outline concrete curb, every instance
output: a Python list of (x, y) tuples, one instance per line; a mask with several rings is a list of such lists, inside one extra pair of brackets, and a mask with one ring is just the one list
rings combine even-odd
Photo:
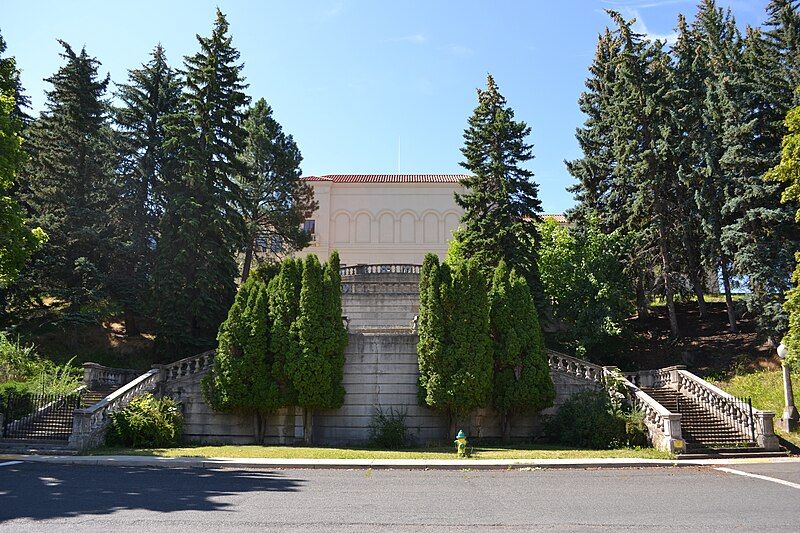
[(56, 456), (22, 455), (1, 455), (0, 460), (17, 460), (27, 462), (67, 465), (139, 467), (258, 469), (266, 470), (285, 469), (389, 469), (416, 470), (505, 470), (538, 469), (656, 468), (712, 466), (765, 463), (800, 462), (800, 458), (786, 457), (770, 458), (673, 460), (623, 458), (609, 459), (550, 459), (528, 460), (524, 459), (488, 460), (437, 460), (415, 459), (400, 460), (388, 459), (323, 459), (197, 458), (185, 457), (175, 458), (140, 456)]

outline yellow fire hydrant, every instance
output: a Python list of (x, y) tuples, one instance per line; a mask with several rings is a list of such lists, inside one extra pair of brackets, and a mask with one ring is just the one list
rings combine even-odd
[(456, 447), (457, 455), (460, 457), (468, 457), (467, 442), (466, 436), (463, 431), (463, 430), (459, 430), (454, 443)]

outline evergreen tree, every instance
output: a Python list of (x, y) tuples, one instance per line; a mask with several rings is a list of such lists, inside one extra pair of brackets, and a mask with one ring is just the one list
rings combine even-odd
[(78, 54), (65, 42), (59, 41), (65, 51), (60, 55), (66, 62), (48, 81), (53, 87), (47, 94), (46, 109), (30, 128), (31, 159), (26, 172), (30, 179), (25, 199), (35, 214), (35, 220), (48, 234), (49, 240), (37, 255), (32, 269), (36, 274), (35, 285), (41, 294), (48, 294), (68, 303), (74, 312), (82, 305), (106, 294), (115, 234), (109, 212), (118, 195), (114, 180), (115, 161), (112, 131), (109, 126), (107, 101), (103, 98), (110, 78), (98, 78), (99, 61), (88, 55), (84, 48)]
[[(800, 106), (791, 109), (786, 118), (786, 124), (788, 131), (782, 142), (782, 149), (780, 162), (766, 174), (767, 179), (784, 183), (785, 187), (782, 200), (796, 205), (800, 198)], [(800, 362), (800, 253), (796, 253), (796, 259), (797, 263), (792, 280), (795, 286), (786, 293), (785, 309), (789, 316), (788, 321), (788, 333), (783, 341), (789, 349), (788, 363), (796, 368)], [(795, 217), (796, 222), (800, 222), (800, 209), (797, 209)]]
[(431, 257), (426, 262), (426, 281), (420, 281), (426, 293), (424, 300), (425, 306), (420, 308), (418, 356), (420, 372), (420, 395), (425, 405), (447, 413), (449, 420), (449, 432), (453, 435), (459, 419), (478, 407), (484, 407), (489, 403), (492, 383), (492, 366), (491, 343), (489, 335), (489, 310), (488, 293), (484, 276), (476, 262), (471, 260), (461, 264), (452, 272), (447, 264), (440, 265)]
[(139, 332), (134, 316), (143, 311), (151, 282), (155, 245), (158, 241), (158, 225), (163, 212), (167, 191), (177, 180), (177, 154), (166, 146), (167, 116), (180, 111), (182, 84), (177, 73), (168, 65), (164, 49), (159, 45), (153, 50), (151, 60), (140, 68), (129, 71), (129, 84), (119, 85), (118, 96), (123, 105), (115, 110), (115, 122), (121, 137), (120, 149), (121, 159), (119, 174), (121, 197), (115, 213), (118, 236), (116, 244), (113, 292), (124, 307), (126, 333), (133, 336)]
[(615, 164), (614, 171), (615, 187), (627, 197), (629, 226), (641, 236), (637, 244), (652, 249), (664, 290), (672, 335), (679, 338), (680, 332), (674, 302), (676, 278), (680, 263), (674, 252), (679, 238), (675, 229), (681, 201), (677, 176), (676, 139), (678, 133), (674, 116), (675, 94), (673, 89), (670, 58), (662, 49), (662, 42), (650, 43), (631, 29), (632, 21), (627, 21), (618, 13), (609, 11), (617, 26), (616, 37), (620, 42), (620, 51), (615, 60), (615, 79), (611, 88), (616, 102), (610, 112), (611, 135)]
[[(0, 290), (15, 280), (30, 256), (46, 239), (44, 232), (39, 228), (32, 230), (25, 225), (25, 214), (18, 202), (11, 194), (15, 185), (15, 178), (25, 161), (25, 154), (22, 148), (22, 138), (21, 133), (23, 124), (18, 105), (18, 96), (21, 92), (18, 71), (13, 57), (1, 57), (7, 47), (5, 42), (0, 35)], [(4, 307), (0, 304), (0, 315)]]
[(492, 353), (494, 360), (494, 382), (492, 392), (492, 403), (501, 415), (501, 429), (503, 440), (508, 442), (511, 432), (511, 423), (514, 416), (524, 412), (537, 412), (552, 405), (555, 398), (555, 391), (548, 365), (542, 333), (531, 294), (524, 279), (513, 271), (509, 272), (502, 260), (495, 271), (489, 296), (490, 308), (490, 326), (493, 343)]
[(286, 405), (293, 405), (296, 401), (296, 393), (292, 384), (288, 364), (299, 357), (299, 349), (298, 340), (291, 327), (298, 318), (301, 289), (303, 262), (290, 257), (281, 262), (279, 274), (272, 279), (269, 286), (270, 302), (271, 335), (270, 340), (270, 351), (274, 359), (273, 372)]
[(291, 135), (284, 134), (280, 125), (273, 117), (271, 108), (264, 99), (259, 99), (249, 111), (243, 126), (248, 133), (243, 158), (248, 170), (238, 178), (242, 192), (240, 204), (241, 214), (246, 225), (246, 231), (242, 280), (247, 279), (255, 253), (258, 240), (266, 243), (272, 252), (279, 256), (304, 248), (312, 237), (302, 229), (302, 223), (317, 207), (311, 187), (302, 181), (300, 168), (301, 156), (298, 148)]
[(243, 91), (246, 86), (241, 75), (242, 65), (238, 64), (239, 54), (233, 46), (225, 16), (219, 11), (210, 37), (197, 36), (201, 51), (185, 58), (185, 111), (170, 120), (168, 146), (183, 146), (181, 180), (171, 194), (160, 225), (160, 240), (156, 255), (154, 273), (155, 313), (157, 321), (157, 350), (173, 358), (207, 347), (233, 298), (237, 271), (234, 254), (241, 249), (243, 226), (241, 216), (235, 208), (240, 192), (234, 177), (246, 171), (239, 157), (247, 134), (241, 125), (248, 98)]
[(267, 289), (269, 278), (275, 272), (265, 272), (258, 276), (252, 276), (239, 290), (226, 320), (221, 324), (218, 339), (218, 346), (212, 369), (202, 382), (204, 397), (214, 410), (256, 414), (256, 442), (263, 442), (266, 428), (265, 417), (283, 405), (279, 387), (274, 377), (272, 360), (270, 356), (270, 330), (269, 295)]
[[(334, 252), (329, 263), (323, 268), (314, 254), (307, 256), (303, 263), (302, 284), (298, 317), (293, 326), (293, 334), (297, 339), (299, 349), (296, 358), (288, 363), (287, 367), (294, 388), (297, 392), (297, 404), (304, 409), (304, 438), (307, 443), (313, 442), (313, 418), (315, 409), (336, 408), (342, 405), (345, 391), (342, 385), (344, 354), (347, 338), (341, 318), (340, 285), (338, 271), (338, 257)], [(335, 310), (337, 300), (339, 304)]]
[(501, 94), (493, 78), (488, 75), (486, 90), (478, 90), (478, 106), (469, 120), (469, 126), (464, 133), (464, 146), (461, 150), (466, 160), (460, 164), (471, 174), (461, 182), (467, 189), (466, 194), (455, 194), (456, 203), (465, 211), (461, 221), (461, 227), (453, 237), (459, 240), (464, 258), (475, 260), (488, 278), (491, 273), (501, 258), (525, 277), (536, 295), (541, 298), (541, 288), (536, 265), (536, 251), (539, 243), (536, 228), (542, 204), (538, 198), (538, 185), (532, 181), (533, 173), (522, 165), (533, 159), (532, 145), (525, 143), (531, 129), (526, 123), (514, 120), (514, 112)]

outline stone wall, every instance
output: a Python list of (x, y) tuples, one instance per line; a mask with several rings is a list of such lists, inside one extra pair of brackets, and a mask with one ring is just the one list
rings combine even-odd
[(419, 309), (419, 275), (415, 273), (377, 273), (351, 276), (345, 275), (342, 279), (342, 313), (348, 320), (350, 331), (358, 331), (402, 329), (411, 330), (413, 320)]
[[(369, 439), (369, 427), (376, 408), (391, 409), (407, 413), (406, 423), (417, 444), (446, 441), (449, 437), (446, 417), (418, 404), (417, 381), (419, 375), (416, 352), (417, 335), (409, 333), (358, 332), (349, 334), (343, 383), (347, 392), (342, 408), (317, 412), (314, 421), (315, 443), (328, 445), (363, 444)], [(165, 382), (163, 392), (183, 403), (185, 416), (184, 438), (191, 442), (246, 444), (253, 442), (255, 433), (255, 417), (213, 412), (204, 400), (199, 386), (203, 371)], [(267, 443), (290, 444), (302, 439), (302, 417), (300, 411), (292, 409), (279, 412), (267, 419)], [(488, 408), (477, 412), (459, 425), (473, 438), (500, 438), (499, 417)], [(552, 373), (557, 393), (556, 406), (561, 405), (572, 394), (593, 386), (590, 381), (556, 371)], [(514, 420), (512, 438), (528, 439), (541, 434), (541, 415), (528, 415)], [(547, 409), (544, 414), (552, 413), (555, 408)]]

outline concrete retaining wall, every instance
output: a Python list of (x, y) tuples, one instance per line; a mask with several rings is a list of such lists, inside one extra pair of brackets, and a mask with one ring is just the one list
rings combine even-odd
[[(405, 333), (361, 333), (350, 333), (343, 379), (346, 392), (344, 404), (340, 409), (317, 412), (314, 421), (314, 439), (317, 444), (333, 445), (365, 443), (369, 437), (369, 426), (376, 408), (393, 409), (407, 413), (406, 423), (417, 444), (446, 441), (450, 439), (446, 417), (418, 404), (418, 374), (416, 350), (417, 335)], [(253, 442), (255, 433), (255, 417), (213, 412), (204, 401), (200, 387), (201, 372), (165, 384), (164, 393), (183, 403), (185, 416), (184, 438), (188, 441), (199, 442), (243, 444)], [(267, 419), (267, 443), (290, 444), (302, 439), (302, 417), (300, 411), (285, 409)], [(500, 438), (499, 417), (490, 409), (476, 411), (468, 420), (461, 421), (460, 425), (473, 438)], [(574, 393), (592, 386), (591, 382), (556, 371), (553, 375), (557, 393), (556, 407)], [(512, 424), (513, 437), (520, 439), (533, 438), (541, 433), (541, 417), (537, 415), (519, 416)], [(553, 412), (555, 408), (551, 408), (542, 414)]]

